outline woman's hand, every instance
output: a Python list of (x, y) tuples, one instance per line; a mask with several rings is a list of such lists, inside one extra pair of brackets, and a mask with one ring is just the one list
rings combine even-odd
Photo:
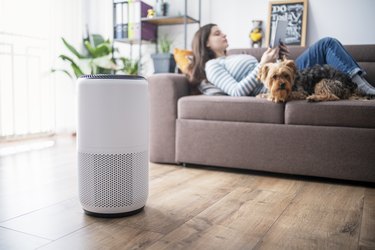
[(284, 43), (280, 42), (279, 48), (280, 52), (279, 50), (279, 56), (281, 59), (285, 56), (287, 59), (289, 56), (289, 54), (290, 52), (288, 48)]
[(280, 48), (278, 47), (276, 48), (268, 48), (263, 54), (261, 58), (260, 63), (262, 65), (271, 62), (275, 62), (279, 55)]

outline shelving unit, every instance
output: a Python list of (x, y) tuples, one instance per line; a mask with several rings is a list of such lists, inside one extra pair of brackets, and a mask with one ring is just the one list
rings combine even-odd
[[(161, 17), (147, 18), (143, 18), (141, 19), (142, 21), (152, 23), (158, 25), (177, 25), (184, 24), (185, 20), (186, 19), (182, 16), (168, 16), (166, 17)], [(197, 23), (200, 21), (191, 17), (188, 16), (186, 17), (187, 21), (185, 21), (189, 24), (190, 23)]]
[(200, 28), (201, 12), (201, 0), (198, 0), (198, 15), (199, 13), (198, 19), (196, 19), (188, 15), (187, 10), (187, 6), (188, 0), (184, 0), (184, 14), (180, 16), (159, 16), (151, 18), (141, 18), (141, 22), (146, 22), (154, 24), (158, 26), (165, 25), (184, 25), (184, 47), (186, 50), (187, 46), (187, 25), (190, 24), (198, 24)]
[(200, 28), (201, 12), (201, 0), (198, 0), (198, 6), (199, 10), (198, 11), (199, 15), (198, 19), (192, 17), (188, 15), (187, 11), (187, 7), (188, 0), (184, 0), (184, 10), (183, 15), (175, 16), (156, 16), (152, 18), (142, 17), (140, 18), (141, 26), (145, 23), (156, 25), (156, 32), (154, 40), (146, 40), (142, 38), (142, 34), (140, 37), (141, 39), (132, 39), (124, 38), (116, 39), (116, 24), (116, 15), (115, 4), (122, 3), (127, 3), (130, 1), (128, 0), (121, 1), (117, 0), (113, 0), (114, 12), (113, 24), (114, 32), (114, 41), (119, 42), (130, 44), (132, 52), (133, 45), (139, 45), (139, 58), (141, 58), (142, 52), (141, 48), (142, 44), (150, 44), (155, 43), (156, 49), (157, 47), (158, 26), (173, 25), (184, 25), (184, 48), (187, 49), (187, 28), (188, 24), (198, 24)]

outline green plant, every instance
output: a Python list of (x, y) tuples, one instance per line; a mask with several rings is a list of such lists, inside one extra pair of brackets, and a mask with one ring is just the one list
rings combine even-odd
[(123, 72), (129, 74), (138, 74), (138, 63), (124, 57), (120, 57), (116, 59), (113, 58), (113, 45), (109, 39), (105, 40), (101, 35), (93, 34), (83, 39), (83, 46), (84, 50), (81, 53), (63, 38), (61, 38), (66, 48), (73, 54), (72, 56), (60, 55), (59, 58), (70, 63), (71, 70), (63, 69), (52, 69), (51, 72), (63, 72), (73, 79), (85, 74), (114, 74), (118, 72)]
[(161, 53), (170, 53), (171, 48), (171, 44), (174, 42), (170, 39), (169, 39), (166, 35), (158, 39), (159, 48)]
[(123, 67), (123, 69), (121, 70), (130, 75), (136, 75), (138, 73), (139, 67), (139, 61), (137, 60), (132, 60), (123, 57), (119, 59), (122, 61)]

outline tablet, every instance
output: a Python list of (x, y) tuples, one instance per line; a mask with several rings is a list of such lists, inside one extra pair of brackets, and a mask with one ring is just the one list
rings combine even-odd
[(288, 22), (287, 20), (282, 20), (278, 19), (276, 22), (275, 28), (272, 33), (270, 43), (270, 47), (273, 48), (278, 47), (280, 43), (281, 42), (279, 41), (284, 42), (286, 35), (287, 30)]

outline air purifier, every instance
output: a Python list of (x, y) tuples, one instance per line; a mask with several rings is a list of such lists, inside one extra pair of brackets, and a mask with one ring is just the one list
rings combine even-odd
[(141, 211), (145, 205), (148, 195), (148, 85), (145, 78), (138, 76), (116, 75), (83, 75), (77, 81), (77, 141), (79, 196), (82, 207), (86, 214), (102, 217), (115, 217), (131, 215)]

